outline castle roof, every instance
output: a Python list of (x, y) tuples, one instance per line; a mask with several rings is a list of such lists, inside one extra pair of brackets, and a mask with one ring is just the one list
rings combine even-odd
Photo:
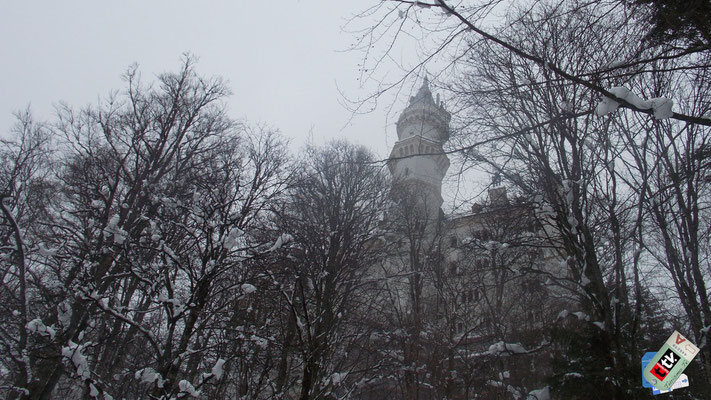
[(419, 103), (424, 103), (435, 104), (434, 97), (433, 99), (432, 93), (429, 87), (428, 77), (425, 76), (423, 84), (415, 95), (410, 98), (410, 106)]

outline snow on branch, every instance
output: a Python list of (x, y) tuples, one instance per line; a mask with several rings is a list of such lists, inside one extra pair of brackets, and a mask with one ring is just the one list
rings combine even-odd
[(226, 361), (225, 360), (220, 358), (221, 359), (218, 359), (216, 363), (211, 370), (211, 374), (218, 380), (221, 379), (224, 373), (224, 365)]
[(195, 388), (189, 381), (185, 380), (181, 380), (178, 385), (179, 387), (180, 393), (186, 393), (192, 397), (199, 397), (201, 393), (201, 392), (196, 390)]
[[(447, 13), (455, 17), (469, 30), (479, 35), (485, 39), (493, 42), (508, 50), (512, 53), (524, 59), (529, 60), (552, 71), (561, 77), (569, 81), (583, 86), (589, 89), (613, 100), (623, 106), (639, 112), (650, 114), (655, 114), (655, 106), (657, 110), (655, 117), (656, 119), (671, 118), (701, 125), (711, 126), (711, 119), (707, 119), (703, 117), (682, 114), (671, 111), (671, 103), (666, 103), (670, 99), (659, 98), (653, 107), (645, 108), (639, 108), (629, 101), (624, 98), (620, 98), (607, 89), (592, 82), (565, 70), (554, 63), (539, 56), (530, 53), (478, 27), (471, 21), (460, 13), (454, 10), (454, 7), (450, 5), (444, 0), (438, 0), (439, 6)], [(601, 110), (607, 110), (609, 106), (605, 106)]]
[(161, 374), (157, 372), (157, 371), (150, 367), (146, 367), (137, 371), (134, 375), (135, 379), (140, 379), (141, 383), (156, 384), (158, 388), (163, 388), (166, 381), (162, 378)]
[(521, 344), (517, 343), (505, 343), (504, 341), (500, 341), (490, 346), (487, 352), (492, 355), (497, 355), (520, 354), (525, 354), (530, 353)]
[(48, 327), (43, 323), (41, 319), (35, 318), (27, 323), (26, 328), (28, 332), (34, 333), (38, 334), (42, 336), (47, 336), (51, 338), (49, 339), (54, 339), (56, 333), (54, 329), (50, 327)]
[(293, 237), (289, 234), (288, 233), (284, 233), (279, 236), (274, 244), (266, 251), (268, 252), (272, 252), (281, 248), (283, 245), (293, 241)]
[(544, 387), (544, 388), (531, 391), (528, 395), (527, 394), (526, 400), (550, 400), (551, 398), (550, 394), (550, 390), (548, 386)]
[(101, 310), (126, 323), (134, 327), (146, 337), (158, 355), (162, 353), (158, 342), (151, 332), (143, 326), (122, 314), (116, 310), (109, 307), (106, 299), (100, 297), (96, 292), (88, 293), (85, 288), (80, 288), (80, 296), (83, 298), (92, 300), (98, 305)]
[(90, 379), (90, 373), (87, 356), (81, 352), (92, 343), (89, 342), (81, 345), (75, 343), (70, 340), (67, 346), (62, 346), (62, 355), (70, 361), (75, 368), (77, 374), (81, 380), (86, 380)]
[(596, 108), (595, 111), (598, 116), (602, 116), (616, 111), (620, 104), (619, 99), (630, 104), (639, 110), (651, 110), (655, 119), (659, 120), (671, 118), (675, 114), (672, 110), (673, 102), (671, 99), (661, 97), (648, 100), (644, 100), (625, 87), (620, 86), (609, 89), (609, 92), (614, 95), (614, 99), (606, 96), (605, 95)]

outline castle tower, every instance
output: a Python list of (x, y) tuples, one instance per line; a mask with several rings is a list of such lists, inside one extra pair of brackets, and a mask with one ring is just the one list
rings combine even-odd
[(399, 117), (397, 124), (398, 141), (394, 145), (389, 158), (388, 166), (396, 184), (405, 190), (420, 197), (420, 201), (431, 218), (439, 217), (441, 206), (443, 201), (441, 193), (442, 182), (450, 163), (442, 147), (449, 137), (449, 123), (452, 116), (445, 109), (439, 98), (435, 101), (430, 90), (427, 77), (425, 77), (423, 84), (415, 96), (411, 97), (408, 105)]

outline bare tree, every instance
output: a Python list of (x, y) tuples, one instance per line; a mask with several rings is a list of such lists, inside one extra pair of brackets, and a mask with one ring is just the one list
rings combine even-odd
[[(37, 223), (46, 217), (47, 205), (52, 203), (51, 191), (52, 185), (48, 177), (52, 167), (49, 133), (46, 127), (34, 121), (28, 108), (25, 112), (16, 114), (17, 122), (14, 129), (15, 141), (3, 141), (0, 156), (2, 166), (0, 172), (0, 207), (2, 211), (3, 223), (0, 229), (0, 248), (3, 256), (2, 269), (2, 297), (3, 319), (0, 339), (2, 343), (2, 362), (8, 374), (2, 377), (9, 398), (28, 394), (28, 384), (33, 381), (33, 350), (39, 345), (32, 336), (34, 323), (32, 307), (37, 299), (33, 296), (32, 273), (36, 263), (31, 250), (39, 247), (36, 237), (41, 231)], [(50, 336), (51, 331), (44, 330), (44, 335)]]
[[(623, 114), (613, 120), (622, 147), (632, 162), (627, 175), (621, 178), (628, 182), (639, 202), (639, 213), (644, 216), (644, 224), (637, 233), (638, 247), (649, 255), (655, 264), (667, 271), (673, 285), (667, 290), (678, 296), (687, 318), (689, 327), (698, 343), (705, 343), (709, 324), (708, 283), (709, 276), (708, 243), (708, 230), (705, 226), (708, 218), (709, 184), (705, 171), (706, 157), (704, 153), (711, 133), (708, 128), (693, 124), (651, 124), (634, 116)], [(675, 99), (680, 108), (692, 110), (708, 110), (711, 102), (708, 95), (709, 79), (709, 70), (691, 71), (672, 75), (664, 72), (669, 67), (662, 62), (659, 74), (651, 81), (646, 80), (632, 81), (631, 85), (651, 95), (668, 91), (685, 94)], [(702, 346), (701, 359), (708, 382), (711, 354)]]
[[(258, 353), (262, 345), (257, 331), (239, 346), (238, 326), (247, 325), (249, 303), (260, 277), (247, 267), (265, 254), (263, 225), (273, 201), (282, 193), (286, 182), (286, 148), (278, 135), (262, 129), (251, 131), (226, 117), (223, 100), (229, 91), (219, 79), (205, 79), (196, 74), (193, 60), (186, 56), (181, 71), (159, 75), (156, 87), (141, 84), (135, 67), (126, 74), (127, 90), (113, 95), (97, 106), (76, 111), (65, 105), (60, 108), (54, 133), (64, 137), (64, 149), (56, 158), (53, 198), (44, 204), (26, 202), (42, 210), (41, 217), (22, 226), (7, 208), (4, 213), (18, 238), (21, 232), (32, 238), (14, 246), (13, 254), (25, 253), (10, 271), (23, 283), (6, 294), (28, 298), (20, 328), (15, 320), (3, 324), (3, 332), (26, 331), (25, 341), (6, 340), (7, 355), (24, 354), (4, 380), (10, 397), (47, 398), (55, 396), (182, 397), (204, 393), (260, 392), (260, 377), (272, 367)], [(229, 375), (242, 377), (240, 389), (231, 388)], [(237, 357), (251, 358), (254, 364), (246, 368)], [(24, 185), (33, 184), (32, 177), (14, 179)], [(29, 153), (20, 149), (15, 159), (28, 159)]]
[[(640, 300), (639, 259), (628, 269), (628, 261), (635, 248), (635, 233), (642, 224), (642, 217), (635, 213), (638, 204), (626, 179), (628, 175), (612, 138), (614, 131), (607, 122), (589, 113), (597, 101), (584, 84), (568, 84), (554, 69), (542, 67), (532, 60), (522, 61), (496, 46), (483, 43), (476, 48), (477, 56), (467, 60), (472, 75), (457, 86), (463, 111), (459, 116), (470, 115), (461, 122), (478, 129), (461, 139), (479, 144), (463, 156), (500, 174), (537, 206), (537, 214), (541, 225), (547, 227), (548, 245), (566, 264), (564, 269), (533, 268), (532, 272), (545, 276), (575, 297), (586, 315), (583, 325), (593, 343), (577, 373), (584, 377), (582, 381), (561, 373), (555, 387), (559, 391), (579, 390), (582, 383), (598, 385), (596, 390), (606, 389), (611, 397), (628, 398), (633, 387), (635, 366), (640, 350), (637, 346), (641, 338), (635, 306)], [(542, 7), (521, 16), (514, 25), (519, 32), (506, 35), (506, 41), (522, 48), (528, 48), (566, 70), (582, 75), (593, 64), (613, 55), (625, 55), (627, 35), (622, 35), (620, 41), (597, 41), (597, 37), (625, 27), (624, 19), (606, 18), (593, 9), (571, 7), (565, 18), (551, 18), (559, 9)], [(596, 380), (595, 364), (609, 365), (619, 379), (614, 385)], [(638, 293), (635, 299), (630, 299), (630, 293)]]
[(707, 1), (691, 1), (683, 3), (666, 0), (636, 0), (626, 2), (635, 6), (639, 12), (645, 12), (649, 23), (651, 27), (647, 36), (651, 40), (658, 43), (662, 43), (666, 41), (686, 42), (688, 47), (704, 47), (708, 48), (711, 43), (711, 6)]
[[(299, 164), (296, 180), (283, 207), (278, 208), (275, 225), (281, 235), (273, 250), (289, 243), (280, 253), (284, 255), (274, 273), (275, 281), (285, 303), (288, 320), (285, 351), (282, 355), (283, 370), (280, 377), (281, 395), (304, 399), (341, 398), (356, 389), (355, 384), (370, 368), (360, 360), (373, 360), (361, 350), (371, 333), (366, 321), (371, 307), (365, 288), (369, 287), (368, 271), (370, 266), (378, 261), (383, 252), (376, 241), (380, 235), (379, 222), (386, 203), (388, 184), (380, 167), (371, 163), (374, 157), (363, 148), (341, 142), (335, 142), (323, 148), (309, 147), (306, 156)], [(290, 373), (298, 374), (300, 385), (290, 388), (286, 384)], [(289, 364), (299, 366), (300, 371), (288, 372), (286, 368)]]
[(393, 391), (403, 398), (420, 399), (435, 395), (437, 389), (432, 385), (438, 378), (432, 375), (431, 361), (441, 356), (438, 352), (441, 348), (431, 340), (433, 324), (437, 319), (431, 317), (435, 303), (435, 295), (429, 280), (431, 273), (439, 269), (441, 258), (438, 251), (441, 237), (441, 221), (439, 207), (433, 207), (432, 188), (420, 182), (395, 181), (391, 201), (385, 221), (385, 227), (388, 234), (386, 247), (388, 256), (378, 267), (378, 276), (382, 277), (380, 297), (383, 325), (379, 330), (380, 353), (388, 360), (387, 378), (371, 383), (381, 391)]
[[(458, 76), (460, 61), (466, 61), (475, 51), (475, 43), (485, 43), (507, 53), (518, 62), (535, 64), (538, 68), (549, 70), (551, 79), (580, 87), (591, 96), (611, 99), (621, 106), (648, 116), (658, 115), (658, 103), (641, 103), (620, 95), (602, 82), (599, 78), (633, 74), (640, 75), (649, 73), (650, 66), (657, 61), (674, 58), (678, 63), (675, 68), (702, 69), (709, 67), (707, 60), (700, 60), (697, 55), (709, 52), (709, 42), (687, 46), (675, 41), (656, 43), (643, 39), (649, 30), (647, 20), (633, 9), (628, 8), (623, 1), (603, 2), (575, 2), (566, 7), (563, 3), (551, 2), (546, 15), (536, 14), (539, 2), (493, 0), (452, 3), (445, 0), (421, 1), (399, 0), (383, 0), (359, 16), (368, 26), (355, 30), (358, 34), (354, 49), (363, 51), (364, 57), (361, 79), (378, 79), (378, 70), (394, 60), (389, 53), (406, 37), (420, 38), (420, 61), (412, 65), (396, 65), (406, 71), (406, 75), (391, 82), (378, 81), (378, 89), (373, 95), (355, 102), (355, 109), (361, 109), (390, 89), (401, 90), (409, 74), (418, 73), (425, 66), (441, 59), (438, 76)], [(602, 36), (594, 23), (584, 29), (599, 42), (614, 37), (620, 40), (621, 30), (627, 35), (635, 29), (639, 33), (623, 38), (630, 39), (628, 50), (602, 62), (589, 63), (585, 68), (572, 68), (563, 60), (553, 58), (526, 43), (512, 41), (510, 36), (518, 22), (525, 20), (539, 25), (555, 19), (564, 20), (572, 9), (604, 15), (623, 15), (616, 31), (610, 31), (609, 36)], [(711, 122), (703, 113), (690, 115), (672, 111), (668, 117), (682, 121), (710, 126)], [(497, 26), (492, 24), (493, 14), (507, 8), (509, 17)], [(694, 32), (702, 32), (705, 28), (702, 22)], [(555, 122), (551, 120), (542, 122), (546, 125)]]

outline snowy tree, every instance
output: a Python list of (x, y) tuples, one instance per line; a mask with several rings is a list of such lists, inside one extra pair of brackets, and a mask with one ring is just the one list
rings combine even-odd
[[(567, 316), (559, 323), (581, 339), (574, 346), (586, 345), (577, 375), (555, 374), (551, 394), (578, 391), (585, 385), (612, 398), (627, 398), (637, 395), (638, 360), (653, 332), (648, 331), (650, 314), (641, 312), (646, 297), (679, 298), (687, 316), (676, 323), (693, 331), (699, 344), (705, 340), (706, 284), (704, 274), (704, 233), (697, 228), (705, 216), (705, 144), (710, 122), (706, 74), (709, 67), (708, 46), (703, 44), (704, 19), (694, 37), (670, 37), (661, 41), (650, 40), (648, 19), (619, 2), (464, 2), (452, 5), (445, 1), (424, 2), (384, 1), (363, 18), (382, 17), (358, 39), (369, 46), (387, 41), (383, 51), (367, 51), (364, 68), (377, 67), (366, 75), (375, 79), (404, 32), (422, 38), (422, 63), (400, 66), (414, 75), (425, 65), (446, 65), (436, 73), (441, 89), (451, 89), (449, 103), (460, 131), (452, 140), (451, 152), (460, 155), (463, 164), (501, 175), (534, 205), (541, 225), (550, 227), (547, 244), (564, 262), (562, 275), (551, 277), (578, 302), (582, 318)], [(379, 82), (378, 88), (399, 88), (408, 80), (399, 76), (397, 82)], [(654, 286), (665, 275), (672, 281), (651, 293), (645, 292), (645, 286)], [(605, 380), (601, 368), (606, 368), (617, 378)], [(486, 18), (506, 8), (506, 18)], [(677, 308), (673, 300), (664, 304), (669, 313)], [(566, 358), (558, 366), (569, 367), (574, 359)], [(707, 357), (703, 353), (698, 360), (705, 366)], [(697, 393), (704, 393), (707, 385), (700, 385)]]
[[(287, 183), (286, 148), (278, 135), (265, 129), (250, 129), (227, 118), (223, 99), (230, 93), (220, 79), (198, 77), (192, 59), (186, 57), (181, 71), (159, 75), (157, 85), (142, 85), (136, 68), (131, 67), (125, 76), (127, 87), (96, 106), (78, 110), (62, 105), (52, 128), (62, 147), (53, 160), (52, 197), (43, 204), (23, 199), (20, 191), (11, 192), (13, 199), (44, 210), (36, 220), (24, 219), (6, 207), (3, 220), (25, 241), (9, 249), (12, 290), (6, 294), (26, 298), (27, 307), (16, 306), (22, 322), (20, 341), (6, 340), (9, 373), (4, 378), (9, 397), (46, 398), (57, 396), (138, 397), (146, 394), (166, 398), (230, 392), (228, 375), (245, 375), (234, 360), (262, 345), (248, 338), (260, 335), (245, 323), (245, 313), (260, 277), (250, 266), (266, 254), (260, 234), (270, 208)], [(248, 374), (260, 375), (269, 365), (254, 360)], [(17, 332), (16, 319), (3, 324), (3, 332)], [(14, 159), (32, 160), (22, 144)], [(27, 186), (35, 181), (19, 176), (14, 182)]]
[[(578, 390), (585, 384), (608, 390), (610, 397), (628, 398), (634, 385), (640, 332), (635, 328), (636, 315), (632, 293), (639, 290), (640, 282), (627, 276), (639, 277), (639, 260), (629, 268), (628, 257), (634, 250), (634, 231), (643, 221), (634, 211), (636, 202), (629, 196), (628, 175), (615, 161), (618, 157), (610, 144), (612, 129), (597, 116), (584, 112), (596, 105), (584, 86), (558, 84), (555, 72), (531, 62), (519, 62), (492, 46), (482, 46), (470, 63), (474, 74), (460, 86), (470, 92), (467, 102), (481, 133), (468, 138), (474, 142), (487, 138), (498, 138), (490, 145), (479, 147), (474, 161), (502, 174), (534, 203), (541, 225), (550, 227), (548, 245), (565, 264), (551, 278), (575, 297), (585, 316), (575, 325), (585, 330), (586, 354), (591, 356), (575, 370), (582, 379), (560, 373), (553, 385), (556, 392), (569, 387)], [(588, 10), (573, 12), (565, 19), (547, 18), (550, 14), (544, 6), (538, 14), (525, 14), (518, 25), (520, 31), (506, 38), (522, 48), (535, 49), (567, 70), (582, 73), (590, 63), (598, 63), (613, 55), (624, 55), (627, 36), (617, 41), (596, 42), (593, 37), (612, 29), (621, 29), (616, 19), (601, 21), (596, 13)], [(599, 365), (611, 367), (618, 381), (596, 380)], [(566, 38), (576, 37), (580, 40), (575, 46)], [(535, 20), (545, 21), (543, 30), (535, 24)], [(599, 25), (595, 31), (589, 29), (596, 19)], [(565, 350), (558, 355), (565, 357)]]
[[(392, 64), (406, 71), (406, 76), (379, 82), (377, 92), (353, 104), (356, 110), (366, 107), (392, 88), (401, 89), (411, 74), (418, 74), (425, 65), (433, 60), (452, 58), (452, 62), (443, 63), (449, 71), (438, 68), (440, 74), (459, 77), (459, 61), (466, 61), (476, 47), (472, 43), (482, 43), (507, 53), (518, 62), (535, 64), (538, 68), (549, 70), (556, 80), (581, 87), (589, 94), (601, 98), (607, 97), (627, 109), (650, 116), (654, 115), (656, 109), (651, 103), (644, 106), (617, 95), (600, 81), (600, 77), (636, 74), (643, 74), (649, 71), (655, 62), (672, 59), (688, 69), (701, 69), (710, 67), (704, 56), (708, 54), (708, 7), (694, 2), (695, 13), (685, 6), (668, 7), (667, 2), (652, 2), (660, 17), (681, 16), (677, 32), (661, 42), (649, 40), (649, 13), (639, 12), (640, 7), (627, 7), (629, 1), (595, 2), (574, 2), (565, 7), (550, 1), (546, 15), (537, 13), (541, 6), (546, 7), (546, 3), (516, 0), (469, 1), (454, 3), (445, 0), (421, 1), (397, 0), (382, 0), (361, 15), (356, 21), (367, 25), (354, 28), (359, 34), (352, 48), (363, 52), (362, 70), (363, 80), (379, 80), (382, 71)], [(620, 15), (616, 29), (603, 36), (598, 30), (600, 24), (592, 23), (584, 28), (595, 44), (602, 44), (610, 38), (624, 39), (630, 47), (602, 63), (587, 63), (591, 60), (580, 60), (584, 65), (579, 72), (569, 68), (563, 59), (549, 58), (538, 49), (511, 40), (510, 34), (515, 24), (526, 20), (542, 26), (551, 21), (567, 19), (570, 9), (606, 15)], [(413, 65), (400, 65), (389, 53), (405, 36), (421, 38), (420, 62)], [(711, 127), (711, 120), (697, 110), (690, 115), (670, 110), (669, 118)], [(661, 31), (671, 29), (672, 19), (667, 19)], [(496, 17), (499, 10), (507, 10), (504, 18)], [(689, 46), (688, 37), (701, 39)], [(372, 51), (377, 45), (383, 45), (383, 51)]]
[(43, 324), (34, 311), (37, 302), (42, 300), (36, 296), (36, 289), (33, 284), (36, 279), (35, 269), (38, 263), (38, 254), (50, 255), (55, 251), (42, 244), (41, 237), (45, 231), (40, 222), (46, 219), (49, 207), (54, 201), (52, 194), (53, 186), (50, 178), (52, 165), (50, 133), (47, 127), (34, 121), (29, 110), (17, 114), (17, 123), (13, 130), (15, 140), (3, 141), (0, 153), (0, 206), (2, 213), (2, 223), (0, 227), (0, 250), (2, 277), (2, 330), (0, 336), (3, 350), (0, 355), (4, 368), (2, 379), (7, 388), (7, 397), (13, 398), (26, 394), (30, 383), (34, 380), (33, 366), (37, 361), (35, 357), (49, 341), (54, 339), (55, 330)]
[[(272, 272), (287, 313), (279, 380), (279, 388), (282, 395), (301, 399), (324, 398), (341, 398), (354, 390), (354, 384), (370, 370), (374, 357), (363, 349), (369, 338), (371, 329), (367, 323), (372, 306), (367, 288), (372, 287), (368, 269), (383, 256), (382, 246), (378, 245), (381, 234), (379, 224), (386, 203), (388, 185), (384, 173), (366, 149), (343, 142), (335, 142), (322, 148), (308, 147), (284, 205), (276, 209), (275, 227), (280, 234), (272, 250), (280, 255)], [(289, 384), (294, 375), (298, 378), (296, 386)]]

